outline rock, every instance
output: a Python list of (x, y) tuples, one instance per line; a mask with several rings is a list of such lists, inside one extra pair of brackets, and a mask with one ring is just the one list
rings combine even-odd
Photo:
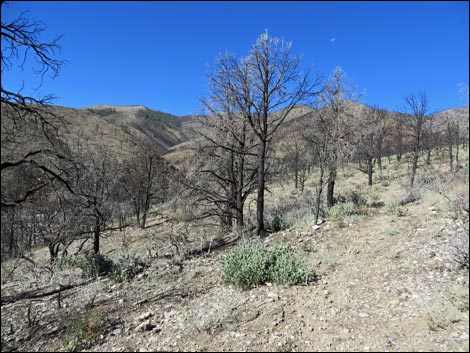
[(315, 231), (321, 228), (320, 227), (319, 225), (314, 225), (313, 227), (312, 225), (312, 230)]
[(164, 318), (168, 320), (169, 319), (177, 314), (178, 313), (174, 310), (169, 310), (171, 311), (165, 311), (164, 314)]
[(358, 316), (362, 318), (365, 318), (370, 316), (366, 313), (359, 313)]
[(416, 230), (416, 235), (424, 234), (428, 231), (427, 230), (426, 228), (419, 228), (417, 229)]
[(143, 321), (147, 319), (152, 316), (153, 316), (153, 312), (149, 311), (150, 312), (147, 312), (141, 315), (136, 319), (139, 321)]
[(270, 292), (271, 293), (267, 293), (268, 298), (270, 298), (273, 302), (279, 299), (279, 297), (276, 293)]
[(153, 334), (161, 332), (162, 328), (159, 326), (155, 326), (152, 330), (152, 332)]
[(469, 340), (469, 335), (467, 334), (462, 334), (460, 337), (460, 339), (465, 340)]
[(118, 328), (114, 330), (113, 329), (112, 334), (113, 336), (117, 336), (121, 335), (122, 331), (122, 329), (120, 328)]
[(156, 326), (149, 321), (151, 320), (148, 320), (141, 323), (141, 324), (136, 327), (135, 331), (139, 332), (148, 331), (149, 331), (155, 328)]

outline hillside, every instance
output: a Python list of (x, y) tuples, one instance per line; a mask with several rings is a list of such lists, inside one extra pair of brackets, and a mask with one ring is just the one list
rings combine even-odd
[[(282, 241), (287, 241), (302, 254), (315, 276), (307, 285), (288, 287), (270, 283), (248, 290), (242, 290), (222, 282), (219, 265), (237, 242), (233, 234), (219, 234), (206, 227), (197, 228), (171, 218), (175, 211), (170, 207), (162, 207), (144, 230), (134, 227), (106, 233), (101, 251), (115, 261), (124, 255), (140, 258), (147, 265), (133, 280), (116, 283), (110, 277), (102, 276), (91, 282), (84, 282), (79, 268), (71, 262), (49, 273), (47, 249), (39, 247), (30, 255), (36, 266), (21, 258), (2, 263), (2, 349), (53, 351), (77, 349), (91, 351), (461, 351), (469, 351), (469, 323), (468, 270), (460, 269), (453, 259), (454, 242), (468, 231), (468, 223), (456, 216), (454, 203), (445, 198), (468, 193), (468, 149), (461, 161), (467, 170), (449, 181), (447, 161), (433, 154), (435, 182), (424, 186), (419, 200), (409, 203), (398, 212), (395, 207), (405, 193), (404, 186), (408, 177), (406, 163), (384, 161), (386, 182), (367, 189), (363, 174), (346, 165), (339, 175), (340, 194), (346, 195), (353, 190), (368, 199), (368, 205), (343, 218), (327, 217), (320, 226), (314, 226), (308, 209), (303, 217), (285, 218), (292, 221), (289, 227), (260, 241), (267, 249)], [(270, 189), (268, 208), (301, 200), (302, 196), (289, 184), (276, 184)], [(308, 180), (306, 193), (313, 192), (316, 175), (312, 173)], [(65, 288), (60, 296), (52, 291), (60, 285)], [(437, 185), (445, 192), (445, 196), (432, 189)], [(33, 298), (18, 297), (20, 292)]]

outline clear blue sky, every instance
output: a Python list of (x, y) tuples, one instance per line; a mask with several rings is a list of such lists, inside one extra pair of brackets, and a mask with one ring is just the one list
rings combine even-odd
[[(49, 39), (58, 34), (65, 34), (60, 43), (63, 48), (59, 57), (68, 61), (55, 80), (46, 79), (35, 95), (52, 93), (59, 97), (55, 104), (77, 108), (101, 104), (126, 105), (141, 105), (178, 115), (200, 113), (199, 98), (207, 94), (208, 65), (213, 65), (216, 55), (227, 50), (241, 56), (246, 55), (255, 39), (268, 28), (270, 35), (282, 37), (293, 42), (292, 53), (303, 54), (302, 64), (307, 67), (313, 64), (315, 69), (327, 76), (339, 64), (360, 89), (367, 89), (362, 103), (379, 105), (388, 109), (396, 110), (402, 106), (405, 95), (423, 90), (427, 92), (433, 110), (442, 110), (453, 107), (468, 105), (468, 99), (459, 94), (458, 83), (469, 83), (469, 2), (173, 2), (35, 2), (12, 2), (2, 6), (2, 21), (15, 17), (23, 10), (29, 10), (28, 17), (43, 21), (48, 26), (44, 38)], [(1, 76), (5, 88), (34, 87), (41, 81), (32, 74), (31, 68), (26, 68), (23, 72), (11, 71)]]

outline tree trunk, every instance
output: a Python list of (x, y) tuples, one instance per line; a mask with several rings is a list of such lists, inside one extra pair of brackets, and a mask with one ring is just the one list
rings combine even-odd
[(315, 207), (316, 205), (315, 214), (315, 226), (318, 222), (320, 210), (321, 196), (323, 189), (323, 179), (324, 171), (322, 167), (320, 170), (320, 174), (319, 185), (316, 190), (316, 194)]
[(411, 172), (410, 188), (412, 188), (414, 184), (416, 172), (417, 171), (419, 155), (419, 150), (417, 147), (413, 153), (412, 169)]
[(266, 145), (266, 141), (261, 138), (258, 154), (258, 183), (257, 206), (257, 225), (256, 232), (259, 237), (264, 236), (266, 232), (264, 225), (264, 200), (265, 178), (265, 165)]
[(100, 227), (99, 222), (97, 219), (94, 229), (94, 241), (93, 245), (94, 253), (97, 254), (99, 253), (100, 247)]
[(450, 166), (450, 170), (452, 173), (454, 169), (453, 166), (453, 148), (452, 143), (449, 143), (449, 149), (448, 147), (449, 154)]
[(243, 156), (239, 156), (239, 163), (237, 172), (238, 176), (237, 176), (236, 199), (236, 213), (237, 231), (239, 235), (241, 235), (244, 227), (244, 217), (243, 210), (244, 202), (242, 192), (243, 194), (244, 174), (244, 163)]
[(376, 159), (379, 170), (380, 177), (382, 177), (383, 172), (382, 169), (382, 163), (381, 156), (377, 157), (376, 158)]
[(334, 190), (336, 175), (336, 169), (334, 166), (329, 172), (328, 182), (327, 189), (327, 203), (328, 207), (332, 207), (334, 204)]
[(373, 170), (372, 157), (369, 157), (367, 161), (367, 167), (368, 181), (368, 185), (371, 186), (373, 185)]

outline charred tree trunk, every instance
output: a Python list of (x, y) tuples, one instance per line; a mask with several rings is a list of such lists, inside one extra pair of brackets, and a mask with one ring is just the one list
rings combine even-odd
[(371, 186), (373, 185), (373, 165), (372, 161), (373, 161), (372, 157), (369, 157), (367, 160), (367, 167), (368, 181), (368, 185)]
[(256, 231), (258, 236), (264, 236), (266, 232), (264, 224), (264, 202), (265, 180), (265, 168), (266, 146), (266, 141), (263, 139), (261, 139), (258, 154), (258, 183), (257, 206), (257, 226)]
[(334, 166), (329, 172), (328, 182), (327, 189), (327, 203), (328, 207), (332, 207), (334, 204), (334, 189), (336, 177), (336, 169)]
[(93, 234), (94, 234), (93, 245), (94, 254), (98, 254), (100, 249), (100, 233), (101, 231), (99, 221), (98, 219), (94, 227)]
[(319, 185), (316, 190), (316, 194), (315, 207), (316, 207), (315, 212), (315, 226), (318, 222), (320, 212), (321, 200), (321, 196), (323, 189), (323, 180), (324, 172), (323, 168), (320, 168), (320, 174)]

